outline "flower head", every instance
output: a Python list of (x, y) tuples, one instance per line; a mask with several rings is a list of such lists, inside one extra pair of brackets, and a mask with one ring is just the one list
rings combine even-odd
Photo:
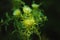
[(34, 3), (33, 5), (32, 3), (32, 8), (36, 9), (40, 6), (39, 5)]
[(23, 7), (23, 12), (27, 14), (31, 13), (32, 9), (30, 7), (26, 6)]
[(29, 27), (30, 26), (34, 25), (35, 24), (35, 20), (32, 18), (28, 19), (25, 19), (23, 22), (24, 25)]
[(21, 15), (21, 11), (18, 9), (16, 9), (13, 13), (14, 16), (20, 16)]

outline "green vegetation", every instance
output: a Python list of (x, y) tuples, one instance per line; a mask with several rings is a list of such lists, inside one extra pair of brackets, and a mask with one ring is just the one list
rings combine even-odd
[[(12, 11), (13, 11), (12, 16), (10, 16), (8, 12), (6, 12), (6, 20), (4, 21), (3, 19), (1, 19), (0, 23), (1, 24), (0, 27), (5, 24), (7, 24), (5, 25), (6, 28), (5, 29), (6, 29), (6, 31), (8, 31), (9, 37), (12, 37), (12, 34), (14, 36), (14, 34), (17, 32), (17, 33), (19, 40), (31, 40), (30, 36), (34, 33), (39, 36), (38, 37), (39, 37), (39, 40), (41, 39), (41, 36), (40, 36), (41, 32), (37, 30), (40, 30), (40, 27), (45, 26), (43, 25), (47, 21), (47, 17), (43, 14), (41, 9), (39, 9), (39, 6), (41, 5), (35, 3), (32, 3), (31, 7), (28, 6), (28, 5), (25, 4), (25, 2), (22, 1), (22, 0), (13, 0), (12, 2), (13, 2), (13, 5), (14, 5), (13, 8), (12, 8), (13, 10)], [(7, 30), (8, 29), (7, 27), (10, 27), (8, 25), (12, 26), (10, 24), (10, 21), (13, 21), (12, 23), (13, 23), (14, 30), (13, 31), (9, 31)], [(11, 38), (9, 38), (9, 40), (13, 40)], [(23, 5), (22, 7), (21, 5)], [(40, 26), (38, 26), (39, 24)], [(0, 28), (1, 31), (1, 28)], [(20, 9), (20, 8), (22, 8)], [(22, 10), (21, 10), (22, 9)]]

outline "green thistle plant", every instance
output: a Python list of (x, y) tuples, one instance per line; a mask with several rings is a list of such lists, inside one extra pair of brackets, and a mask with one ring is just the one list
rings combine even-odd
[[(20, 40), (32, 40), (30, 39), (29, 39), (32, 33), (33, 34), (34, 33), (38, 35), (39, 36), (39, 40), (41, 40), (41, 35), (40, 37), (41, 32), (37, 30), (41, 29), (39, 28), (41, 27), (38, 27), (39, 22), (42, 26), (42, 23), (46, 21), (47, 21), (47, 17), (44, 15), (43, 14), (39, 8), (40, 5), (35, 3), (35, 4), (30, 5), (33, 7), (31, 9), (30, 7), (25, 5), (25, 4), (26, 3), (21, 0), (14, 0), (12, 1), (14, 5), (13, 7), (13, 11), (12, 9), (13, 13), (12, 14), (14, 15), (10, 18), (9, 15), (7, 15), (7, 21), (9, 18), (11, 19), (9, 20), (14, 20), (13, 26), (14, 24), (15, 29), (12, 33), (13, 35), (15, 32), (15, 30), (18, 32), (20, 36), (19, 35)], [(22, 9), (22, 12), (19, 8), (21, 7)], [(23, 7), (22, 8), (21, 5), (22, 3)], [(45, 20), (43, 20), (43, 19), (44, 19)], [(6, 23), (7, 23), (7, 22), (6, 21)], [(37, 26), (36, 27), (36, 25), (37, 25)]]

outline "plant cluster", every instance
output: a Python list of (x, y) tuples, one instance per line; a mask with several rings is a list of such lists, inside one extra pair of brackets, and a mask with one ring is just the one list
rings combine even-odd
[[(40, 37), (41, 32), (37, 30), (40, 30), (40, 26), (41, 28), (47, 20), (47, 16), (44, 15), (41, 9), (40, 8), (39, 10), (40, 4), (32, 3), (30, 8), (29, 6), (25, 4), (26, 3), (21, 0), (14, 0), (12, 1), (13, 5), (12, 11), (13, 11), (12, 15), (11, 17), (7, 11), (6, 14), (6, 18), (5, 22), (2, 18), (0, 22), (1, 23), (2, 23), (0, 26), (0, 28), (3, 24), (7, 24), (5, 25), (8, 26), (9, 25), (9, 21), (13, 20), (13, 25), (15, 29), (10, 33), (13, 34), (14, 34), (16, 30), (18, 32), (20, 36), (20, 40), (32, 40), (30, 38), (31, 34), (35, 33), (36, 34), (38, 35), (40, 39), (39, 40), (41, 39), (41, 35)], [(21, 6), (22, 5), (24, 6)], [(6, 28), (7, 28), (7, 27), (6, 27)]]

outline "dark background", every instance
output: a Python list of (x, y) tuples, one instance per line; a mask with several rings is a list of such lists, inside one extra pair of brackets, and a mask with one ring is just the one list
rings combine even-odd
[(60, 40), (60, 1), (58, 0), (50, 0), (46, 1), (46, 6), (44, 3), (43, 8), (44, 9), (46, 14), (48, 18), (48, 22), (43, 29), (44, 29), (44, 31), (46, 34), (50, 39), (51, 40)]
[[(46, 35), (46, 37), (48, 37), (49, 38), (49, 40), (60, 40), (60, 1), (59, 0), (35, 0), (36, 3), (38, 4), (38, 3), (43, 2), (43, 5), (40, 6), (40, 8), (44, 10), (44, 13), (48, 17), (48, 21), (46, 25), (44, 25), (44, 27), (42, 28), (42, 33), (44, 33), (42, 34), (44, 36)], [(13, 5), (12, 5), (11, 0), (0, 0), (0, 19), (3, 18), (5, 20), (5, 12), (11, 12), (11, 9), (12, 9)], [(6, 32), (4, 31), (4, 27), (2, 27), (3, 32), (2, 32), (2, 37), (1, 37), (2, 39), (1, 40), (3, 40), (4, 37), (4, 34), (5, 36), (7, 35), (5, 34)], [(26, 2), (26, 4), (31, 5), (32, 2), (32, 0), (22, 0)], [(1, 32), (0, 32), (1, 33)], [(44, 34), (44, 35), (43, 34)]]

